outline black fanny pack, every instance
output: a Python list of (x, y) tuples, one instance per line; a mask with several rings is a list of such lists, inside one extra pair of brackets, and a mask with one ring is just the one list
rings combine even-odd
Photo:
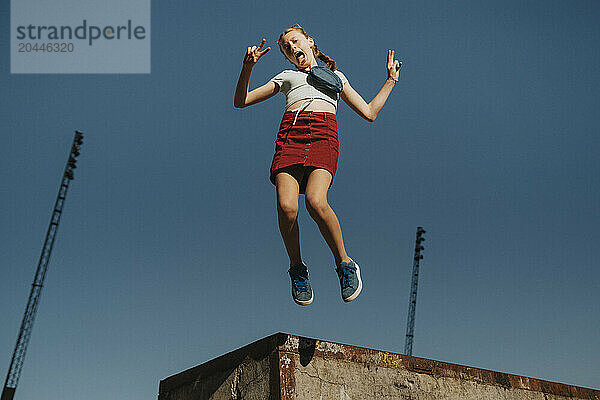
[(337, 94), (341, 93), (343, 89), (343, 85), (342, 81), (338, 75), (328, 68), (319, 66), (315, 66), (308, 71), (307, 81), (310, 85), (314, 87), (320, 91), (325, 93), (329, 95), (333, 94)]

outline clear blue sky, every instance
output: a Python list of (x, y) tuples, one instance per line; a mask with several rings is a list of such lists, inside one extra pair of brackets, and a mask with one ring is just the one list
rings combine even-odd
[[(595, 1), (331, 2), (152, 2), (152, 73), (147, 75), (10, 75), (9, 60), (9, 9), (7, 0), (0, 5), (0, 83), (2, 246), (0, 285), (0, 378), (4, 381), (74, 129), (85, 131), (85, 143), (64, 211), (16, 398), (147, 400), (157, 397), (159, 380), (278, 331), (397, 352), (403, 351), (415, 230), (419, 224), (427, 229), (417, 309), (414, 355), (595, 388), (600, 388), (600, 245), (600, 149), (598, 99), (600, 84), (600, 3)], [(328, 198), (339, 216), (349, 254), (361, 265), (365, 287), (359, 299), (347, 305), (342, 302), (330, 252), (301, 202), (300, 226), (303, 255), (310, 269), (316, 302), (302, 309), (291, 301), (286, 256), (276, 223), (274, 188), (267, 177), (284, 103), (283, 94), (244, 110), (233, 109), (233, 94), (245, 49), (265, 37), (272, 47), (282, 30), (296, 22), (304, 26), (368, 102), (384, 83), (387, 49), (394, 49), (404, 63), (399, 82), (376, 121), (370, 125), (342, 103), (338, 113), (341, 150), (337, 176)], [(255, 66), (250, 83), (253, 89), (289, 66), (276, 47)]]

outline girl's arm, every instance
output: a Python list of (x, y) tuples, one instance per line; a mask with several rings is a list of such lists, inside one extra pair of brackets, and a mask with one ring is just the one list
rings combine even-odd
[(387, 66), (388, 72), (388, 77), (380, 91), (371, 102), (367, 104), (363, 98), (352, 88), (348, 82), (345, 83), (340, 97), (358, 114), (370, 122), (374, 121), (385, 103), (395, 84), (398, 80), (399, 72), (402, 63), (394, 59), (394, 50), (388, 50)]
[(242, 69), (238, 80), (234, 97), (234, 107), (241, 108), (263, 101), (277, 94), (279, 90), (279, 86), (272, 81), (256, 89), (249, 92), (248, 91), (249, 82), (251, 73), (253, 67), (260, 58), (270, 50), (270, 46), (261, 52), (261, 50), (266, 40), (262, 38), (261, 45), (249, 47), (244, 58)]

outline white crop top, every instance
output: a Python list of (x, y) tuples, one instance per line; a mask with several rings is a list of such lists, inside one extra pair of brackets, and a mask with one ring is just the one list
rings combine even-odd
[[(270, 80), (274, 82), (279, 86), (280, 90), (286, 97), (285, 111), (293, 104), (298, 101), (308, 99), (322, 99), (332, 104), (337, 112), (337, 103), (339, 99), (339, 94), (336, 94), (336, 98), (333, 98), (310, 85), (307, 81), (308, 73), (296, 70), (284, 70)], [(337, 70), (333, 72), (339, 76), (342, 81), (342, 85), (349, 81), (340, 71)]]

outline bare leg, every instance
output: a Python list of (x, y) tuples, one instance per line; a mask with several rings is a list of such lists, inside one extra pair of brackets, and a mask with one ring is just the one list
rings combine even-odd
[(322, 169), (314, 169), (309, 176), (305, 193), (305, 201), (308, 212), (317, 224), (325, 240), (332, 252), (337, 266), (341, 261), (349, 263), (350, 259), (346, 253), (344, 246), (340, 224), (333, 210), (329, 205), (327, 201), (327, 193), (332, 177), (329, 171)]
[(277, 206), (279, 227), (290, 261), (290, 267), (301, 263), (300, 245), (299, 241), (298, 210), (299, 184), (293, 176), (286, 172), (281, 172), (276, 175)]

